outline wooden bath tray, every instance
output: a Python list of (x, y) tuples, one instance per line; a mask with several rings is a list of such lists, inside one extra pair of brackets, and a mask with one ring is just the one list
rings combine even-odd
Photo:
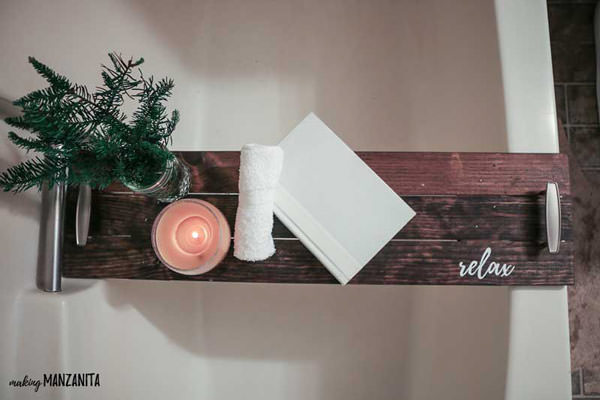
[[(562, 154), (428, 153), (363, 152), (358, 155), (418, 213), (349, 284), (550, 285), (573, 284), (571, 207), (567, 157)], [(176, 274), (160, 264), (151, 247), (150, 232), (154, 218), (163, 206), (148, 198), (133, 194), (123, 186), (114, 185), (103, 191), (93, 193), (90, 237), (85, 247), (77, 247), (75, 243), (75, 210), (76, 194), (72, 189), (68, 194), (65, 234), (63, 276), (74, 278), (101, 278), (291, 283), (338, 283), (335, 279), (303, 245), (276, 219), (274, 228), (277, 253), (266, 262), (246, 263), (233, 258), (232, 249), (223, 263), (204, 275), (188, 276)], [(180, 152), (180, 156), (190, 167), (192, 178), (191, 197), (201, 198), (214, 204), (224, 213), (233, 229), (237, 202), (239, 152)], [(561, 194), (562, 241), (559, 254), (550, 254), (547, 249), (544, 205), (546, 184), (549, 180), (558, 183)], [(479, 261), (488, 246), (492, 252), (487, 264), (493, 261), (515, 265), (514, 271), (507, 277), (489, 276), (479, 280), (476, 276), (460, 276), (459, 262)]]

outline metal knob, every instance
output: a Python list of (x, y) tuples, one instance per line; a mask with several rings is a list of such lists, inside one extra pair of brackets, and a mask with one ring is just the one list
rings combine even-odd
[(546, 233), (549, 252), (552, 254), (556, 254), (559, 252), (561, 239), (561, 209), (560, 196), (558, 186), (558, 184), (554, 182), (548, 182), (546, 188), (545, 211), (546, 229)]
[(91, 189), (89, 185), (80, 183), (77, 203), (76, 218), (76, 242), (78, 246), (85, 246), (87, 242), (89, 227), (91, 208)]

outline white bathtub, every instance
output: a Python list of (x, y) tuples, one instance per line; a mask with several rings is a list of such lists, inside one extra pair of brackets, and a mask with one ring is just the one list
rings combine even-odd
[[(2, 254), (0, 288), (0, 399), (117, 399), (440, 399), (570, 399), (568, 319), (566, 288), (516, 289), (484, 287), (358, 287), (164, 282), (63, 280), (63, 294), (41, 293), (34, 288), (39, 218), (39, 195), (31, 192), (17, 196), (0, 195), (0, 247)], [(557, 152), (558, 146), (545, 0), (378, 1), (342, 0), (245, 0), (121, 2), (15, 1), (0, 4), (0, 97), (14, 99), (43, 83), (26, 64), (26, 56), (34, 55), (77, 81), (96, 84), (99, 66), (109, 49), (146, 58), (145, 72), (173, 77), (177, 85), (172, 103), (183, 113), (173, 145), (174, 149), (236, 150), (246, 142), (275, 143), (310, 111), (314, 111), (356, 150)], [(13, 388), (7, 382), (54, 372), (100, 373), (100, 388)], [(2, 136), (1, 168), (23, 158)]]

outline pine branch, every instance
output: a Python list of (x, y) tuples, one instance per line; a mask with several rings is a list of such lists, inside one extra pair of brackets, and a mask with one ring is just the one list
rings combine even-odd
[(5, 118), (4, 122), (8, 124), (8, 125), (19, 129), (23, 129), (28, 130), (30, 126), (30, 124), (28, 120), (23, 116), (17, 116), (15, 117), (9, 117)]
[(50, 187), (59, 182), (64, 180), (66, 173), (65, 169), (58, 160), (52, 157), (41, 158), (37, 157), (26, 161), (12, 167), (0, 174), (0, 186), (2, 186), (4, 191), (11, 191), (20, 192), (36, 186), (41, 189), (42, 184), (47, 182)]
[[(146, 79), (138, 68), (143, 62), (143, 58), (125, 60), (118, 54), (112, 52), (109, 56), (112, 66), (103, 65), (101, 73), (103, 85), (91, 94), (85, 86), (72, 83), (66, 78), (34, 58), (28, 59), (33, 67), (49, 83), (49, 87), (33, 91), (13, 103), (22, 109), (22, 116), (6, 119), (9, 125), (32, 133), (33, 137), (24, 137), (9, 131), (9, 139), (17, 146), (27, 151), (38, 152), (40, 156), (17, 165), (0, 174), (0, 185), (5, 190), (22, 191), (46, 182), (51, 186), (59, 182), (71, 184), (88, 183), (94, 187), (104, 187), (117, 179), (143, 185), (153, 183), (164, 170), (166, 163), (174, 156), (165, 148), (179, 120), (179, 113), (174, 109), (169, 120), (164, 104), (171, 95), (174, 85), (173, 81), (165, 78), (157, 82), (151, 77)], [(127, 115), (121, 110), (126, 96), (139, 103), (129, 123)], [(134, 69), (140, 73), (134, 76)]]
[(171, 115), (171, 119), (168, 122), (166, 129), (166, 135), (170, 138), (175, 129), (175, 128), (179, 121), (180, 115), (178, 111), (179, 110), (174, 110)]
[(50, 85), (54, 87), (67, 89), (70, 85), (69, 80), (65, 77), (53, 71), (51, 68), (40, 62), (33, 57), (29, 57), (28, 60), (32, 65), (37, 72), (47, 80)]
[[(9, 139), (17, 146), (24, 149), (28, 152), (33, 150), (34, 151), (42, 153), (51, 153), (48, 144), (43, 141), (39, 139), (31, 139), (22, 137), (11, 131), (8, 134)], [(56, 154), (60, 152), (55, 150)]]

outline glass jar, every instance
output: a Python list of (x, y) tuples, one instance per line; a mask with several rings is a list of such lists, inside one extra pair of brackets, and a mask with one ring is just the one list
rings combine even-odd
[(174, 157), (165, 163), (165, 169), (157, 181), (153, 185), (142, 187), (122, 180), (123, 184), (134, 192), (154, 198), (161, 202), (172, 202), (181, 198), (188, 194), (190, 186), (190, 173), (188, 168), (178, 157)]
[(226, 256), (231, 243), (231, 232), (225, 216), (213, 205), (203, 200), (187, 198), (173, 203), (163, 208), (154, 221), (151, 238), (153, 248), (160, 261), (167, 267), (175, 272), (186, 275), (198, 275), (209, 271), (219, 264)]

